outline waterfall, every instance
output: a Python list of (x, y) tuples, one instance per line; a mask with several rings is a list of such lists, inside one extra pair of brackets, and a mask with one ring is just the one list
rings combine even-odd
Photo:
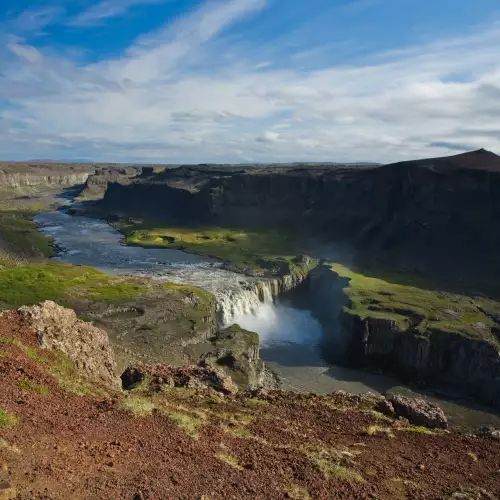
[(263, 309), (270, 309), (274, 308), (274, 296), (277, 295), (279, 286), (276, 280), (269, 280), (262, 282), (249, 283), (238, 289), (227, 289), (216, 293), (218, 300), (218, 320), (221, 327), (226, 327), (236, 323), (243, 318), (250, 317), (256, 317), (261, 313)]

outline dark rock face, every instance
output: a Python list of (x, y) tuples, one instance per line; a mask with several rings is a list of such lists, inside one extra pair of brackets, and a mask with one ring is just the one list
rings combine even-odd
[(347, 354), (350, 364), (361, 367), (366, 366), (375, 366), (400, 375), (407, 379), (427, 383), (440, 383), (457, 388), (488, 404), (497, 404), (500, 400), (500, 360), (498, 349), (487, 341), (473, 340), (458, 334), (436, 330), (428, 331), (426, 336), (400, 331), (396, 323), (390, 320), (369, 318), (365, 320), (355, 316), (341, 312), (343, 323), (343, 335), (347, 336), (348, 347)]
[(436, 405), (421, 399), (412, 399), (396, 395), (390, 395), (387, 399), (392, 406), (397, 417), (405, 418), (413, 425), (434, 428), (446, 429), (448, 426), (448, 421), (443, 411)]
[(500, 217), (500, 157), (484, 150), (452, 157), (408, 162), (378, 167), (331, 166), (302, 168), (298, 167), (269, 167), (239, 168), (199, 166), (174, 169), (126, 184), (110, 183), (102, 205), (109, 211), (150, 215), (172, 221), (235, 226), (285, 226), (306, 231), (325, 240), (348, 243), (367, 254), (377, 252), (396, 266), (430, 267), (440, 270), (443, 266), (453, 269), (466, 258), (470, 267), (500, 268), (500, 259), (494, 250), (500, 243), (498, 224)]

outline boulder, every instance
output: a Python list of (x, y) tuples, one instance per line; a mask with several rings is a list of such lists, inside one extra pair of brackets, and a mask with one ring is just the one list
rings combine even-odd
[(397, 417), (405, 418), (413, 425), (422, 426), (430, 428), (435, 428), (446, 429), (448, 426), (447, 418), (441, 408), (434, 404), (422, 399), (412, 399), (397, 395), (390, 395), (386, 398), (392, 406)]
[(38, 345), (43, 349), (57, 350), (63, 353), (72, 361), (77, 372), (89, 379), (108, 386), (119, 387), (119, 381), (115, 373), (116, 367), (114, 355), (106, 332), (89, 323), (81, 321), (73, 310), (65, 308), (51, 301), (45, 301), (39, 305), (21, 307), (18, 312), (30, 326), (36, 330)]

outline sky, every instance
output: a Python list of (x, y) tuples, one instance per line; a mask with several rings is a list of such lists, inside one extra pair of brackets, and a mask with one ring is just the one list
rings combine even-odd
[(319, 161), (345, 162), (372, 161), (385, 163), (408, 159), (441, 156), (483, 147), (500, 154), (500, 2), (493, 0), (2, 0), (0, 7), (0, 160), (38, 159), (154, 163), (225, 163)]

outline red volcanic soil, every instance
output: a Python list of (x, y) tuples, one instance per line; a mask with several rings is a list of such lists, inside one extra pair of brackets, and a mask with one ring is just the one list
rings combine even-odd
[(407, 423), (388, 419), (366, 408), (363, 399), (343, 395), (321, 396), (274, 392), (258, 399), (242, 396), (226, 396), (186, 389), (174, 389), (152, 394), (136, 389), (130, 394), (88, 386), (90, 394), (82, 395), (69, 383), (71, 374), (56, 354), (38, 349), (35, 342), (35, 332), (23, 324), (16, 312), (0, 315), (0, 409), (17, 418), (17, 424), (0, 419), (0, 499), (217, 499), (222, 498), (247, 499), (397, 499), (496, 498), (500, 493), (500, 442), (488, 437), (467, 437), (445, 432), (426, 434), (407, 427)]

